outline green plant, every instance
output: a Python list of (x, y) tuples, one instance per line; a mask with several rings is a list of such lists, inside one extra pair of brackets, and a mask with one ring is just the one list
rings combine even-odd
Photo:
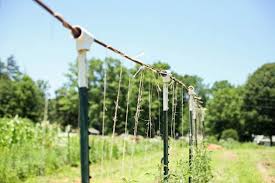
[(221, 139), (227, 140), (228, 139), (232, 139), (238, 141), (239, 139), (238, 132), (236, 130), (232, 129), (227, 129), (223, 131), (221, 137)]

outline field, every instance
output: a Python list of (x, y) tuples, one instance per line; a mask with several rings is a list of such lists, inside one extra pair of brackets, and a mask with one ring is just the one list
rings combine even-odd
[[(4, 133), (0, 133), (0, 183), (17, 183), (21, 182), (32, 183), (76, 183), (80, 182), (79, 147), (79, 138), (77, 133), (71, 134), (63, 133), (58, 126), (45, 123), (35, 125), (29, 121), (23, 119), (16, 118), (12, 119), (4, 119), (0, 120), (0, 130)], [(219, 146), (205, 143), (205, 146), (201, 145), (194, 152), (192, 172), (188, 171), (188, 146), (186, 140), (176, 140), (170, 139), (169, 158), (169, 165), (170, 173), (169, 182), (187, 182), (190, 173), (193, 177), (194, 182), (237, 183), (273, 183), (275, 180), (275, 148), (259, 146), (249, 143), (241, 144), (235, 141), (230, 140), (217, 142)], [(97, 183), (144, 182), (149, 183), (160, 182), (163, 180), (162, 173), (163, 168), (161, 163), (162, 153), (162, 142), (161, 138), (148, 139), (140, 137), (136, 140), (131, 137), (118, 136), (114, 138), (107, 136), (91, 136), (90, 141), (90, 157), (91, 163), (90, 170), (92, 178), (92, 182)]]
[[(216, 150), (210, 151), (211, 165), (213, 176), (211, 182), (220, 183), (271, 183), (275, 182), (275, 148), (265, 147), (260, 147), (250, 144), (241, 144), (239, 145), (234, 145), (231, 147), (226, 147), (221, 150)], [(105, 162), (103, 172), (100, 163), (95, 164), (91, 166), (91, 173), (95, 182), (100, 183), (98, 182), (112, 183), (127, 182), (127, 179), (122, 179), (123, 175), (128, 178), (128, 182), (158, 182), (161, 173), (159, 169), (160, 159), (162, 155), (162, 151), (152, 151), (145, 154), (135, 156), (132, 161), (129, 156), (126, 160), (124, 172), (120, 160), (121, 159)], [(56, 182), (65, 183), (80, 182), (79, 176), (80, 176), (78, 168), (71, 168), (67, 167), (50, 176), (34, 178), (27, 181), (29, 183), (39, 182), (44, 183), (58, 183)], [(173, 144), (170, 152), (171, 164), (170, 170), (173, 172), (177, 168), (176, 163), (182, 158), (187, 159), (187, 148), (182, 149), (180, 146)]]

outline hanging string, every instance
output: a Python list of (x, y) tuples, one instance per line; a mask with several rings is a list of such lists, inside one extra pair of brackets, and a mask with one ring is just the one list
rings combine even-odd
[(130, 96), (131, 88), (131, 81), (132, 81), (131, 77), (129, 77), (128, 88), (127, 100), (126, 109), (125, 122), (125, 126), (124, 131), (125, 135), (123, 141), (123, 150), (122, 165), (123, 174), (124, 176), (125, 168), (125, 159), (126, 143), (126, 139), (128, 136), (128, 121), (129, 105)]
[(174, 130), (174, 123), (175, 119), (174, 112), (174, 104), (175, 106), (174, 101), (175, 103), (174, 96), (175, 98), (174, 93), (174, 85), (173, 81), (171, 85), (172, 89), (172, 115), (171, 116), (172, 118), (170, 126), (171, 126), (170, 129), (170, 134), (173, 139), (174, 132), (173, 134)]
[(182, 86), (181, 91), (181, 117), (182, 128), (181, 131), (182, 129), (181, 133), (182, 131), (182, 135), (183, 137), (184, 129), (184, 89)]
[(161, 128), (161, 106), (160, 97), (160, 93), (157, 87), (157, 94), (159, 103), (158, 108), (158, 134), (160, 137), (161, 134), (161, 130), (160, 132)]
[(137, 133), (137, 129), (139, 121), (140, 114), (141, 110), (142, 94), (143, 90), (143, 80), (144, 74), (142, 71), (140, 78), (139, 84), (138, 99), (137, 104), (136, 111), (134, 119), (135, 120), (134, 131), (134, 137), (136, 141)]
[(148, 100), (149, 113), (148, 114), (148, 120), (145, 121), (147, 122), (146, 125), (147, 127), (146, 132), (146, 136), (145, 151), (145, 157), (147, 161), (148, 159), (147, 154), (148, 148), (149, 138), (151, 138), (151, 129), (152, 125), (151, 120), (151, 83), (149, 82)]
[[(144, 76), (143, 69), (140, 74), (139, 86), (138, 93), (138, 97), (137, 101), (136, 112), (134, 118), (135, 123), (134, 126), (134, 140), (136, 143), (137, 137), (137, 132), (139, 120), (141, 110), (141, 106), (143, 90), (143, 82)], [(133, 143), (131, 155), (131, 166), (130, 173), (131, 175), (131, 171), (133, 168), (133, 156), (135, 151), (135, 147)]]
[[(152, 126), (153, 128), (152, 121), (152, 94), (153, 96), (152, 91), (152, 87), (150, 83), (149, 84), (149, 131), (150, 129), (149, 134), (149, 141), (152, 137)], [(150, 156), (149, 158), (151, 162), (152, 159), (152, 153), (149, 153), (149, 157)]]
[(151, 106), (152, 102), (152, 100), (151, 102), (152, 98), (151, 83), (149, 83), (149, 130), (150, 128), (149, 135), (150, 139), (152, 136), (152, 116), (151, 118), (152, 114), (152, 110), (151, 112), (152, 104)]
[(113, 124), (112, 139), (111, 147), (110, 152), (110, 159), (112, 159), (113, 150), (113, 146), (115, 133), (117, 118), (117, 114), (119, 106), (120, 90), (121, 86), (122, 74), (122, 65), (120, 62), (120, 69), (119, 80), (118, 87), (117, 96), (115, 104), (115, 111), (113, 119)]
[(173, 134), (175, 139), (176, 135), (176, 121), (177, 107), (177, 83), (175, 83), (174, 90), (174, 96), (173, 101), (174, 99), (174, 106), (173, 104), (174, 110), (174, 114), (173, 129)]
[(107, 76), (106, 61), (103, 66), (104, 68), (104, 84), (103, 88), (104, 86), (103, 97), (103, 101), (102, 118), (102, 146), (101, 163), (101, 168), (102, 172), (104, 172), (103, 169), (103, 165), (105, 153), (103, 152), (105, 152), (104, 148), (105, 144), (104, 138), (105, 132), (105, 113), (107, 109), (106, 108), (106, 96), (107, 80)]
[(156, 86), (155, 84), (156, 88), (158, 101), (159, 102), (158, 107), (158, 131), (157, 135), (161, 136), (160, 135), (161, 133), (160, 129), (161, 131), (161, 106), (160, 95), (161, 89), (159, 85), (159, 83), (158, 76), (157, 78), (155, 74), (154, 77), (156, 82)]

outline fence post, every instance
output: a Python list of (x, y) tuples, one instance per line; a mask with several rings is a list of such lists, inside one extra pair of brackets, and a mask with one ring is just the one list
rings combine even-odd
[(193, 116), (194, 130), (195, 145), (196, 149), (198, 145), (198, 123), (197, 114), (198, 110), (197, 112), (197, 107), (195, 103), (193, 105)]
[[(188, 88), (189, 100), (189, 168), (190, 174), (192, 171), (192, 167), (193, 151), (193, 129), (194, 109), (194, 90), (193, 86), (189, 86)], [(192, 175), (189, 175), (188, 180), (189, 183), (193, 182), (192, 181)]]
[(81, 32), (80, 36), (76, 39), (76, 45), (78, 53), (78, 59), (77, 57), (78, 67), (78, 74), (79, 96), (79, 100), (80, 104), (79, 113), (80, 138), (80, 148), (81, 170), (81, 179), (82, 183), (88, 183), (90, 182), (89, 167), (90, 162), (89, 159), (89, 134), (88, 129), (89, 125), (88, 118), (88, 67), (87, 63), (86, 56), (87, 51), (89, 51), (90, 47), (93, 42), (93, 38), (91, 34), (86, 31), (85, 29), (78, 27), (77, 28)]
[(72, 126), (68, 125), (67, 124), (65, 132), (67, 132), (67, 148), (68, 152), (67, 157), (69, 163), (71, 163), (71, 160), (70, 155), (71, 157), (70, 148), (70, 135), (71, 127)]
[(169, 110), (168, 103), (169, 99), (168, 98), (169, 90), (168, 92), (168, 87), (169, 83), (171, 80), (171, 76), (169, 72), (168, 71), (164, 71), (162, 74), (163, 82), (163, 112), (164, 116), (163, 121), (163, 155), (164, 175), (164, 182), (167, 183), (168, 181), (168, 174), (169, 170), (168, 166), (169, 162), (168, 157), (169, 156), (168, 151), (169, 146), (168, 143), (168, 108)]
[(205, 135), (205, 114), (207, 109), (206, 108), (202, 108), (201, 111), (201, 116), (202, 130), (202, 138), (204, 141)]

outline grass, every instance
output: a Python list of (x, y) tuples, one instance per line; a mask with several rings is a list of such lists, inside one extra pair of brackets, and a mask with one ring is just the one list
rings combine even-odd
[(275, 180), (274, 173), (274, 167), (265, 166), (266, 163), (275, 165), (275, 148), (265, 147), (260, 147), (256, 146), (252, 147), (247, 146), (247, 143), (237, 148), (227, 149), (219, 151), (212, 152), (211, 156), (212, 161), (213, 173), (214, 173), (213, 182), (218, 183), (256, 183), (269, 182), (269, 180)]
[[(275, 148), (265, 147), (261, 147), (249, 144), (238, 144), (238, 145), (220, 150), (210, 152), (212, 172), (213, 172), (213, 179), (209, 182), (220, 183), (256, 183), (271, 182), (275, 180)], [(118, 159), (104, 162), (103, 167), (100, 162), (98, 162), (92, 165), (91, 168), (92, 182), (97, 183), (113, 183), (130, 182), (151, 183), (160, 182), (160, 175), (162, 172), (160, 162), (162, 155), (162, 151), (158, 150), (152, 150), (145, 153), (140, 153), (131, 158), (130, 155), (125, 158), (125, 168), (123, 169), (122, 160)], [(75, 168), (65, 167), (64, 169), (51, 176), (47, 176), (35, 177), (27, 181), (27, 183), (33, 183), (37, 182), (46, 183), (76, 183), (80, 182), (80, 175), (79, 168)], [(188, 152), (186, 147), (182, 147), (175, 142), (172, 142), (170, 152), (170, 161), (169, 168), (171, 172), (175, 172), (177, 167), (177, 162), (182, 159), (187, 160), (188, 156)]]
[[(79, 153), (79, 135), (72, 136), (69, 141), (66, 135), (60, 137), (60, 130), (58, 126), (45, 123), (34, 125), (29, 120), (17, 118), (11, 119), (0, 119), (0, 130), (4, 133), (0, 133), (0, 183), (15, 183), (20, 182), (35, 183), (39, 182), (44, 183), (69, 183), (80, 182)], [(112, 138), (99, 136), (90, 138), (91, 152), (90, 150), (91, 170), (92, 180), (96, 183), (144, 182), (148, 183), (161, 182), (163, 173), (161, 165), (162, 151), (162, 142), (160, 138), (152, 139), (145, 139), (141, 138), (135, 143), (130, 136), (126, 141), (121, 137)], [(224, 149), (210, 152), (212, 174), (210, 171), (208, 154), (203, 153), (206, 151), (197, 151), (194, 161), (192, 171), (194, 182), (206, 182), (213, 173), (213, 176), (210, 182), (225, 183), (230, 183), (247, 182), (252, 183), (275, 182), (275, 148), (257, 146), (249, 143), (241, 144), (234, 141), (220, 141), (219, 143)], [(185, 182), (188, 177), (188, 153), (187, 144), (182, 141), (170, 140), (169, 156), (170, 182)], [(125, 160), (122, 162), (123, 148), (125, 144)], [(105, 161), (100, 161), (102, 157)]]

